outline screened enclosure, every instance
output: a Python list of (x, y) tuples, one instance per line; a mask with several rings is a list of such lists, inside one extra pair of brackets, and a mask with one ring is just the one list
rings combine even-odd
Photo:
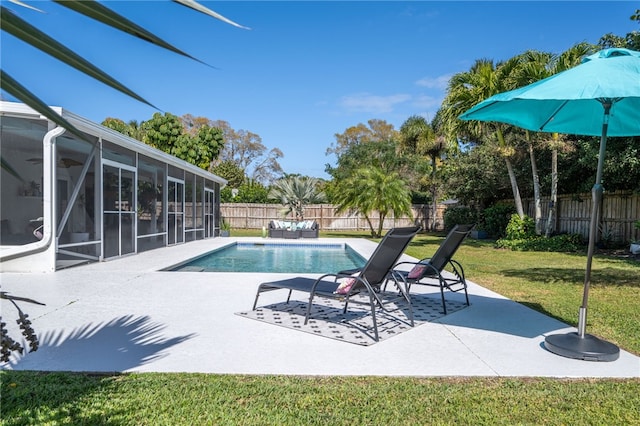
[(227, 182), (222, 178), (147, 145), (59, 108), (53, 108), (66, 119), (84, 133), (85, 138), (79, 138), (50, 122), (23, 104), (0, 101), (0, 154), (1, 158), (0, 257), (2, 271), (51, 271), (88, 262), (101, 261), (168, 246), (217, 236), (219, 229), (219, 191)]

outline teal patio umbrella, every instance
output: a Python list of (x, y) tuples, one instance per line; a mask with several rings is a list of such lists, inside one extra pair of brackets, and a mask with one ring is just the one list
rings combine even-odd
[(612, 48), (600, 51), (584, 58), (580, 65), (524, 87), (492, 96), (462, 114), (459, 118), (463, 120), (472, 120), (502, 122), (533, 131), (558, 133), (601, 137), (596, 178), (592, 191), (592, 211), (590, 221), (587, 260), (582, 304), (579, 311), (578, 333), (548, 335), (545, 340), (545, 347), (553, 353), (572, 358), (597, 361), (613, 361), (619, 357), (619, 350), (617, 346), (586, 333), (586, 320), (592, 261), (595, 246), (600, 203), (603, 191), (601, 183), (607, 136), (640, 136), (640, 52), (627, 49)]

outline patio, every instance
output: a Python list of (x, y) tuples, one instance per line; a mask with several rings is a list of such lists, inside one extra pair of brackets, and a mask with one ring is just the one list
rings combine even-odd
[[(2, 290), (43, 302), (46, 306), (23, 304), (41, 341), (41, 349), (4, 368), (19, 370), (78, 371), (197, 372), (223, 374), (360, 375), (406, 376), (534, 376), (557, 377), (640, 377), (640, 358), (621, 349), (619, 360), (603, 363), (575, 360), (554, 355), (543, 348), (544, 335), (573, 330), (565, 324), (507, 299), (472, 282), (469, 288), (471, 306), (419, 326), (370, 346), (359, 346), (244, 318), (235, 313), (251, 309), (258, 282), (282, 278), (282, 274), (168, 272), (159, 270), (236, 240), (232, 238), (217, 238), (145, 252), (137, 255), (45, 274), (2, 273)], [(368, 258), (376, 243), (363, 239), (346, 240), (356, 250)], [(286, 292), (273, 291), (261, 296), (260, 305), (284, 301)], [(6, 308), (3, 319), (16, 337), (13, 308)], [(460, 302), (464, 295), (447, 293), (447, 299)], [(432, 289), (414, 289), (428, 294)]]

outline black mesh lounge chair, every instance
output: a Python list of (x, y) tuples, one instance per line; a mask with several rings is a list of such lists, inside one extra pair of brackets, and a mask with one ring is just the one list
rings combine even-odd
[[(467, 305), (469, 305), (469, 301), (466, 282), (463, 269), (460, 263), (452, 259), (453, 256), (463, 241), (471, 232), (474, 225), (457, 225), (452, 229), (431, 258), (426, 258), (421, 260), (417, 263), (409, 262), (404, 262), (397, 264), (395, 270), (396, 274), (400, 274), (406, 282), (407, 292), (412, 286), (417, 284), (436, 287), (440, 288), (442, 303), (444, 314), (447, 314), (444, 293), (445, 289), (453, 292), (464, 291)], [(410, 271), (403, 270), (399, 271), (397, 268), (404, 265), (402, 269), (406, 269), (407, 264), (414, 266)], [(450, 274), (443, 274), (448, 265), (450, 270)]]
[[(351, 297), (356, 294), (363, 292), (368, 293), (368, 302), (362, 302), (370, 305), (374, 328), (375, 340), (379, 340), (375, 311), (377, 305), (384, 309), (384, 304), (380, 294), (381, 287), (389, 280), (395, 281), (402, 297), (409, 305), (409, 318), (413, 327), (413, 317), (410, 299), (404, 286), (404, 280), (393, 273), (393, 268), (409, 243), (420, 229), (420, 227), (405, 227), (390, 229), (378, 245), (372, 255), (356, 276), (343, 272), (325, 274), (316, 279), (310, 278), (298, 277), (259, 284), (253, 307), (255, 311), (260, 294), (267, 291), (282, 289), (289, 289), (289, 294), (287, 300), (289, 302), (293, 290), (309, 293), (309, 300), (306, 312), (305, 324), (309, 321), (313, 299), (317, 296), (345, 301), (344, 312), (346, 312), (349, 302), (356, 303)], [(351, 286), (344, 286), (344, 281), (350, 281)]]

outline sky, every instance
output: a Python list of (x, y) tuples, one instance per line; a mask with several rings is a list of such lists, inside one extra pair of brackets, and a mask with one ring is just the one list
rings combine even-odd
[[(596, 43), (606, 33), (622, 36), (640, 27), (628, 18), (640, 7), (639, 1), (350, 1), (200, 1), (203, 5), (250, 29), (237, 28), (167, 0), (112, 1), (103, 3), (201, 61), (195, 61), (133, 38), (48, 1), (21, 0), (45, 12), (37, 12), (0, 0), (1, 4), (94, 63), (153, 104), (158, 110), (109, 88), (7, 34), (1, 33), (0, 67), (49, 104), (63, 108), (100, 124), (107, 117), (141, 121), (150, 119), (155, 112), (167, 112), (180, 116), (186, 114), (227, 121), (233, 129), (249, 131), (260, 136), (267, 149), (279, 148), (284, 155), (279, 161), (285, 173), (327, 178), (325, 164), (335, 165), (336, 157), (325, 153), (340, 132), (372, 119), (385, 120), (397, 129), (412, 115), (421, 115), (431, 120), (443, 101), (449, 77), (468, 70), (477, 59), (505, 60), (531, 49), (559, 54), (580, 42)], [(13, 99), (3, 92), (4, 100)]]

